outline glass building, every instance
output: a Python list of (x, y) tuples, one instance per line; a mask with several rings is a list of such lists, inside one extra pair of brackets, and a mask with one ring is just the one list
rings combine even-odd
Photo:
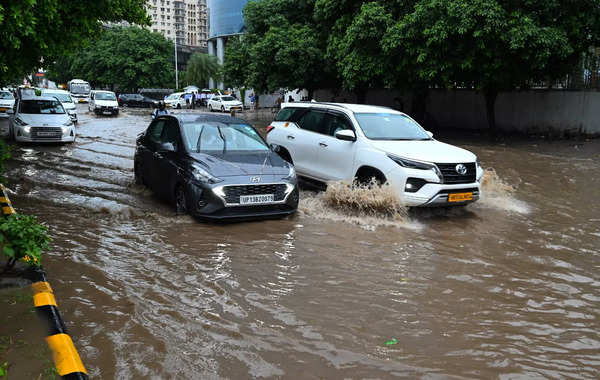
[(244, 23), (242, 11), (248, 0), (210, 0), (209, 5), (210, 20), (209, 29), (209, 39), (217, 38), (225, 36), (229, 36), (242, 33), (244, 28)]

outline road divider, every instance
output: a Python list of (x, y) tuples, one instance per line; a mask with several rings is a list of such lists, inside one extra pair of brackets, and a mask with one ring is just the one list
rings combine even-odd
[[(70, 380), (88, 380), (87, 372), (83, 364), (71, 338), (68, 333), (59, 311), (53, 290), (46, 278), (46, 274), (42, 266), (38, 267), (31, 267), (27, 274), (28, 278), (32, 281), (33, 300), (36, 311), (41, 321), (45, 324), (47, 333), (46, 341), (53, 355), (54, 364), (58, 373), (63, 379)], [(7, 217), (16, 213), (8, 197), (6, 188), (0, 183), (0, 205), (3, 217)]]

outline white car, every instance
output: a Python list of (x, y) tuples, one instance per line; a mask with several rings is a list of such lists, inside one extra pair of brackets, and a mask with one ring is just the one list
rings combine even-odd
[(103, 114), (106, 115), (118, 115), (119, 111), (119, 107), (118, 103), (117, 98), (114, 92), (108, 91), (92, 91), (90, 94), (90, 99), (88, 105), (88, 109), (91, 113), (92, 111), (97, 115)]
[(406, 206), (443, 206), (464, 205), (479, 199), (483, 172), (474, 154), (466, 150), (434, 140), (432, 135), (406, 114), (384, 107), (362, 105), (306, 102), (308, 103), (284, 103), (274, 122), (267, 127), (267, 142), (275, 147), (283, 158), (294, 164), (298, 175), (309, 181), (321, 184), (339, 180), (368, 182), (374, 178), (380, 183), (388, 182)]
[(164, 102), (167, 107), (180, 109), (185, 106), (186, 106), (185, 93), (183, 92), (179, 92), (171, 94), (165, 98)]
[(60, 101), (74, 123), (78, 123), (77, 114), (77, 109), (76, 104), (68, 91), (63, 90), (59, 90), (51, 89), (53, 90), (45, 89), (42, 91), (42, 95), (46, 96), (55, 97)]
[(9, 120), (9, 136), (20, 142), (74, 142), (76, 138), (75, 126), (59, 100), (54, 97), (48, 96), (34, 96), (32, 97), (24, 97), (17, 102), (16, 111), (10, 110), (11, 116)]
[(13, 94), (9, 91), (4, 90), (0, 90), (0, 118), (4, 118), (9, 117), (8, 110), (13, 108), (14, 106), (15, 100)]
[(218, 110), (222, 112), (228, 112), (232, 110), (232, 109), (237, 110), (243, 110), (243, 103), (239, 101), (233, 97), (228, 95), (219, 95), (213, 97), (207, 101), (207, 106), (209, 111)]

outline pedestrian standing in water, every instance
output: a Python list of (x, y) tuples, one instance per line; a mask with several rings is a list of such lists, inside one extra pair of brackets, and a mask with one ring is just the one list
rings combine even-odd
[(196, 97), (195, 92), (192, 92), (191, 99), (191, 108), (194, 109), (195, 109), (196, 101)]

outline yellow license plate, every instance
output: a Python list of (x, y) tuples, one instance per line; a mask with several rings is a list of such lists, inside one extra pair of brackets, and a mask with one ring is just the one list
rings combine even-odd
[(84, 101), (84, 99), (79, 99), (79, 103), (83, 103)]
[(448, 202), (457, 202), (468, 201), (473, 199), (473, 194), (474, 193), (471, 192), (467, 193), (459, 193), (449, 194), (448, 198)]
[(0, 112), (5, 112), (7, 109), (8, 108), (0, 108)]

